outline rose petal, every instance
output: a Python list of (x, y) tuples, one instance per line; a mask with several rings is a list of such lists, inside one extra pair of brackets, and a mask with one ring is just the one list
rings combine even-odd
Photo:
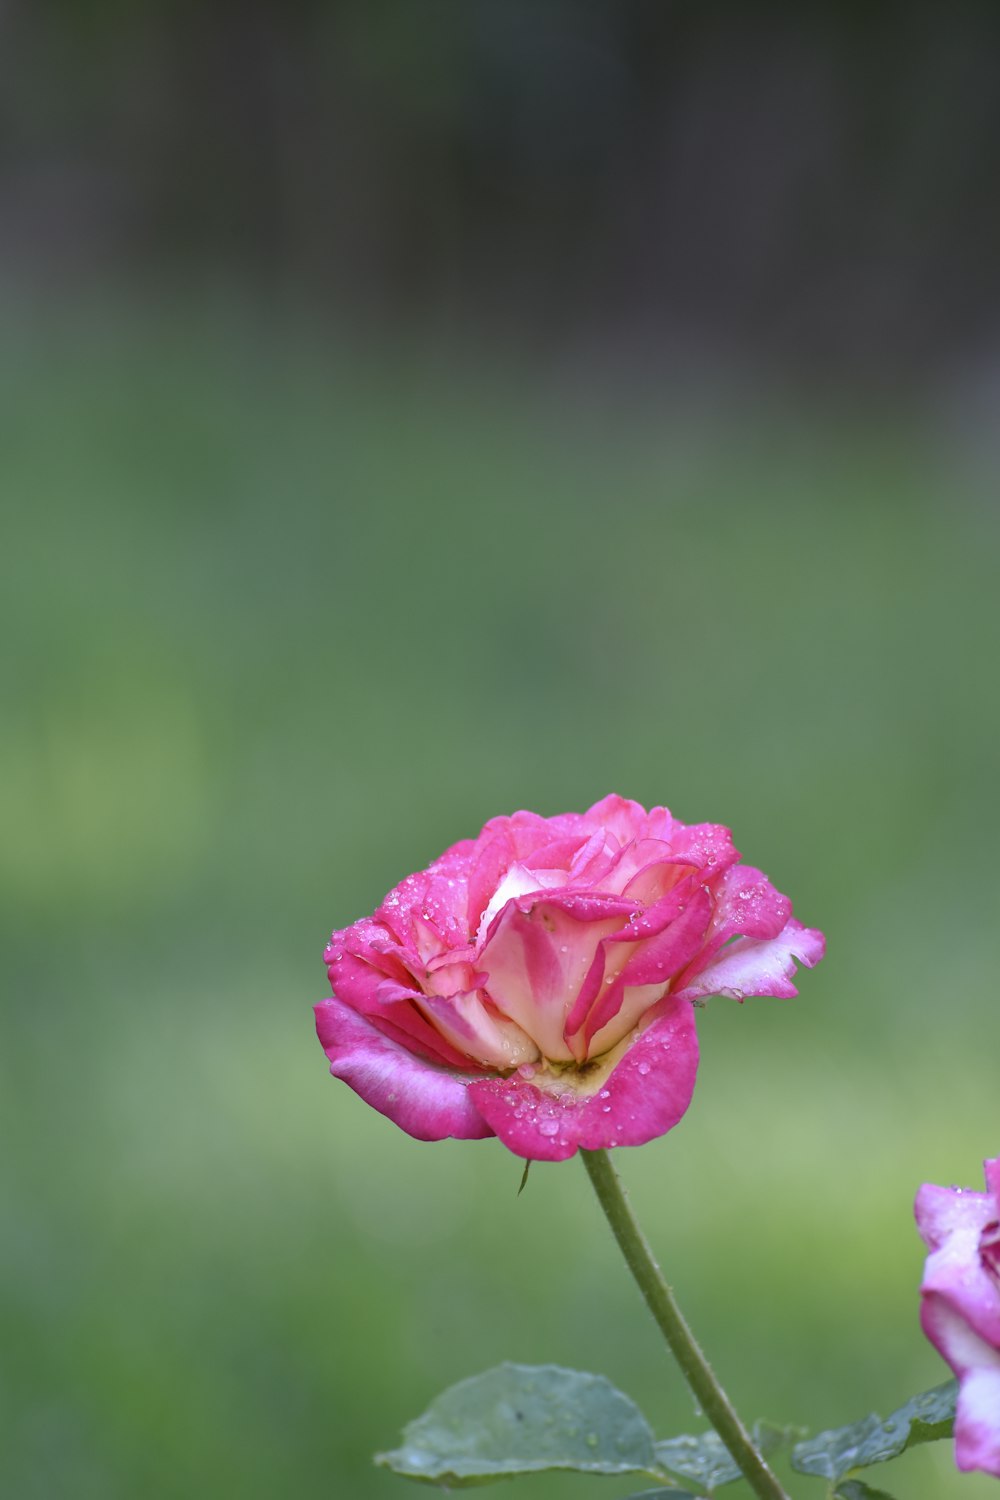
[(648, 816), (645, 809), (638, 803), (615, 794), (611, 794), (591, 806), (583, 816), (589, 826), (609, 830), (623, 846), (641, 835), (645, 829)]
[(317, 1034), (330, 1062), (330, 1073), (344, 1080), (364, 1100), (420, 1141), (448, 1138), (484, 1138), (494, 1132), (478, 1112), (468, 1092), (468, 1083), (475, 1073), (461, 1074), (427, 1063), (384, 1035), (347, 1005), (333, 998), (315, 1005)]
[(547, 1059), (569, 1061), (574, 1057), (564, 1038), (565, 1021), (587, 976), (600, 940), (619, 928), (631, 909), (627, 902), (590, 893), (550, 892), (539, 898), (529, 896), (510, 901), (494, 919), (477, 965), (487, 975), (485, 987), (492, 1003), (531, 1037)]
[(426, 996), (418, 1003), (445, 1038), (463, 1055), (484, 1066), (505, 1070), (539, 1060), (539, 1049), (517, 1024), (487, 1007), (478, 992), (455, 993), (447, 997), (435, 995)]
[(408, 876), (389, 893), (374, 915), (376, 920), (389, 929), (402, 945), (419, 953), (424, 961), (442, 946), (453, 947), (467, 943), (468, 865), (473, 841), (462, 841), (448, 849), (426, 869)]
[(1000, 1355), (993, 1354), (994, 1361), (969, 1372), (960, 1386), (955, 1419), (955, 1454), (957, 1467), (963, 1471), (980, 1470), (1000, 1478)]
[(770, 940), (780, 936), (793, 913), (790, 900), (775, 889), (764, 873), (753, 867), (740, 864), (728, 867), (712, 881), (712, 892), (715, 909), (704, 949), (677, 982), (677, 990), (682, 990), (704, 969), (725, 943), (738, 936), (761, 940)]
[(988, 1189), (991, 1194), (1000, 1214), (1000, 1157), (984, 1161), (984, 1171)]
[(699, 871), (702, 879), (712, 878), (739, 860), (739, 852), (733, 844), (731, 830), (723, 825), (705, 824), (686, 825), (675, 823), (674, 830), (669, 840), (674, 854)]
[(958, 1468), (965, 1471), (980, 1469), (1000, 1477), (1000, 1351), (980, 1338), (945, 1298), (925, 1294), (921, 1311), (921, 1322), (926, 1334), (959, 1378), (960, 1384), (955, 1423), (955, 1457)]
[(811, 968), (823, 957), (826, 941), (820, 931), (804, 928), (794, 917), (787, 924), (779, 936), (769, 941), (741, 938), (722, 949), (717, 957), (689, 983), (677, 992), (690, 1000), (718, 994), (741, 1000), (748, 996), (765, 995), (786, 998), (799, 993), (790, 981), (797, 961)]
[(482, 1116), (508, 1148), (524, 1158), (553, 1161), (565, 1160), (581, 1147), (592, 1150), (644, 1143), (667, 1132), (681, 1120), (691, 1101), (698, 1065), (698, 1044), (691, 1004), (669, 997), (653, 1009), (651, 1023), (613, 1054), (606, 1069), (597, 1066), (579, 1076), (575, 1089), (569, 1082), (572, 1069), (545, 1088), (516, 1075), (506, 1080), (483, 1078), (471, 1082), (468, 1090)]
[[(921, 1289), (926, 1315), (932, 1325), (956, 1315), (974, 1336), (1000, 1351), (1000, 1287), (983, 1262), (980, 1252), (980, 1237), (985, 1226), (995, 1219), (995, 1204), (990, 1195), (924, 1186), (917, 1195), (916, 1211), (918, 1227), (932, 1249), (926, 1263)], [(952, 1350), (934, 1338), (941, 1354), (957, 1369)], [(948, 1329), (955, 1325), (947, 1320)]]
[(915, 1216), (919, 1232), (930, 1250), (936, 1251), (958, 1232), (977, 1236), (985, 1225), (995, 1214), (995, 1205), (987, 1194), (961, 1189), (924, 1184), (918, 1192), (915, 1204)]
[(329, 978), (335, 997), (363, 1015), (377, 1019), (383, 1030), (390, 1029), (393, 1036), (405, 1038), (423, 1058), (459, 1067), (465, 1066), (467, 1059), (455, 1051), (431, 1023), (415, 1007), (414, 1002), (421, 995), (416, 981), (394, 953), (384, 953), (375, 946), (380, 937), (390, 947), (388, 936), (380, 924), (368, 920), (343, 933), (335, 933), (326, 951)]
[[(661, 997), (674, 975), (687, 964), (702, 943), (711, 912), (711, 902), (707, 892), (701, 887), (693, 892), (669, 926), (648, 939), (631, 946), (623, 956), (623, 964), (612, 983), (608, 984), (587, 1017), (583, 1030), (588, 1055), (597, 1055), (613, 1046), (636, 1025), (641, 1016)], [(616, 964), (615, 937), (605, 943), (609, 967)]]

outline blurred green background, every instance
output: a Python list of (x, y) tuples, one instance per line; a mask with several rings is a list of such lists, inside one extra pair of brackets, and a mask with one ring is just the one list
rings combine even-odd
[[(114, 193), (97, 251), (82, 232), (94, 195), (73, 199), (73, 134), (91, 119), (79, 97), (35, 115), (9, 90), (0, 199), (60, 202), (69, 230), (6, 235), (0, 266), (0, 480), (4, 502), (0, 881), (5, 984), (0, 1183), (0, 1493), (23, 1500), (406, 1495), (408, 1486), (369, 1463), (443, 1386), (503, 1359), (603, 1370), (642, 1405), (662, 1436), (697, 1425), (692, 1406), (646, 1319), (577, 1162), (536, 1168), (519, 1199), (520, 1163), (495, 1142), (417, 1144), (328, 1077), (309, 1008), (327, 992), (321, 956), (328, 931), (370, 911), (389, 886), (500, 811), (581, 809), (610, 790), (733, 828), (738, 846), (828, 935), (828, 957), (792, 1001), (712, 1002), (699, 1018), (704, 1062), (692, 1110), (673, 1134), (619, 1160), (636, 1206), (703, 1341), (745, 1414), (822, 1427), (891, 1406), (947, 1375), (916, 1323), (922, 1254), (911, 1203), (922, 1180), (979, 1185), (981, 1158), (996, 1153), (995, 840), (997, 465), (982, 354), (945, 318), (919, 372), (905, 341), (843, 342), (837, 377), (823, 376), (823, 340), (773, 346), (735, 313), (643, 341), (601, 294), (567, 293), (551, 325), (472, 278), (458, 307), (437, 296), (481, 219), (446, 220), (432, 276), (406, 291), (397, 263), (370, 270), (361, 314), (343, 263), (321, 291), (323, 261), (265, 245), (281, 285), (261, 275), (263, 231), (221, 251), (189, 202), (182, 247), (144, 240)], [(372, 42), (355, 6), (249, 10), (307, 48), (310, 21), (331, 16), (378, 59), (397, 134), (446, 88), (406, 92), (427, 61), (393, 5)], [(148, 105), (140, 82), (169, 51), (164, 6), (128, 33), (115, 6), (91, 13), (122, 136)], [(996, 1485), (955, 1473), (946, 1443), (907, 1454), (881, 1482), (912, 1500), (986, 1500)], [(529, 24), (504, 76), (564, 79), (553, 118), (569, 119), (572, 7), (545, 7), (547, 54)], [(54, 90), (71, 41), (64, 7), (9, 7), (38, 78)], [(628, 1495), (635, 1483), (554, 1478), (501, 1488), (529, 1500)], [(490, 206), (526, 255), (540, 197)], [(743, 81), (754, 100), (794, 73), (795, 48)], [(858, 329), (866, 266), (846, 253), (838, 263)], [(370, 195), (397, 202), (400, 154), (371, 171)], [(109, 159), (108, 179), (135, 188), (143, 161)], [(480, 166), (491, 158), (455, 114), (448, 127)], [(438, 39), (462, 35), (457, 8), (437, 7)], [(472, 97), (466, 52), (440, 49)], [(250, 134), (239, 157), (250, 181), (261, 144)], [(165, 86), (160, 107), (186, 120), (185, 100)], [(539, 235), (538, 256), (555, 276), (552, 242)], [(660, 99), (649, 68), (635, 97)]]

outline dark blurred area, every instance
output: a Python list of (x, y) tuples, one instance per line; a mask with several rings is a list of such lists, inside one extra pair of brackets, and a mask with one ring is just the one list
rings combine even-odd
[[(830, 941), (795, 1001), (712, 1002), (698, 1015), (703, 1067), (682, 1125), (620, 1162), (635, 1205), (693, 1323), (744, 1415), (823, 1428), (892, 1408), (946, 1374), (917, 1325), (921, 1253), (911, 1203), (922, 1180), (978, 1185), (981, 1159), (996, 1155), (997, 556), (1000, 551), (1000, 6), (370, 0), (367, 4), (0, 0), (0, 943), (4, 984), (0, 1084), (0, 1494), (22, 1500), (404, 1500), (408, 1485), (370, 1463), (445, 1385), (507, 1359), (604, 1371), (669, 1435), (702, 1425), (644, 1316), (577, 1163), (537, 1167), (519, 1198), (520, 1163), (495, 1141), (417, 1144), (331, 1079), (311, 1026), (327, 934), (373, 910), (389, 887), (500, 812), (581, 810), (611, 791), (733, 828), (736, 844)], [(957, 1474), (943, 1442), (903, 1456), (885, 1483), (911, 1500), (989, 1500), (996, 1481)], [(501, 1492), (521, 1500), (622, 1500), (636, 1481), (534, 1476)], [(795, 1500), (820, 1498), (823, 1482), (795, 1478)]]
[(927, 376), (945, 364), (994, 358), (1000, 337), (1000, 9), (994, 4), (697, 4), (671, 0), (382, 0), (378, 3), (142, 3), (5, 0), (0, 8), (0, 269), (44, 286), (83, 276), (106, 281), (218, 275), (264, 301), (292, 299), (394, 328), (415, 324), (526, 347), (547, 359), (622, 356), (674, 367), (697, 355), (820, 370), (867, 381)]

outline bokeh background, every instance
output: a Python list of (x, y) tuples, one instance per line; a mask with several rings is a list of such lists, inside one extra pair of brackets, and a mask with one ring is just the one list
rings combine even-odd
[[(0, 1493), (28, 1500), (405, 1496), (408, 1485), (369, 1464), (444, 1385), (507, 1358), (602, 1369), (642, 1404), (663, 1436), (698, 1422), (643, 1313), (577, 1163), (536, 1167), (518, 1199), (519, 1163), (495, 1142), (416, 1144), (330, 1079), (310, 1025), (327, 931), (369, 911), (391, 884), (499, 811), (580, 809), (611, 790), (734, 828), (738, 844), (830, 939), (796, 1001), (713, 1002), (701, 1016), (703, 1069), (692, 1109), (675, 1133), (620, 1161), (637, 1206), (708, 1349), (746, 1415), (825, 1426), (893, 1405), (947, 1375), (916, 1324), (922, 1254), (910, 1208), (921, 1180), (979, 1184), (981, 1158), (999, 1151), (995, 974), (1000, 252), (998, 7), (489, 0), (180, 4), (4, 0), (0, 7), (0, 483), (4, 504), (0, 879), (3, 947)], [(880, 1481), (914, 1500), (987, 1500), (996, 1483), (957, 1475), (944, 1443), (910, 1454)], [(502, 1488), (527, 1500), (621, 1497), (636, 1484), (558, 1479)]]

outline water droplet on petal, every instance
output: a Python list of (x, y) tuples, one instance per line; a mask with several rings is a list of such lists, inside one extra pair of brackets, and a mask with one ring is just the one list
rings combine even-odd
[(556, 1135), (560, 1128), (558, 1120), (547, 1118), (539, 1121), (538, 1128), (540, 1134), (549, 1137)]

